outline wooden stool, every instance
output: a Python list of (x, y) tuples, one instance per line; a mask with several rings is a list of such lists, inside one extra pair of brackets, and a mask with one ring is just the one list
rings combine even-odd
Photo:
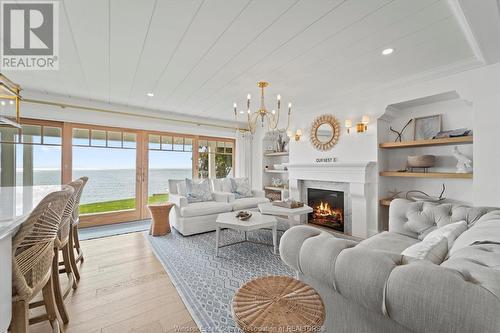
[(171, 232), (169, 220), (169, 213), (172, 208), (175, 205), (171, 203), (165, 203), (167, 204), (153, 205), (149, 205), (147, 206), (150, 211), (152, 219), (150, 230), (150, 234), (154, 236), (161, 236)]
[(310, 286), (298, 280), (284, 276), (267, 276), (254, 279), (243, 285), (235, 294), (232, 305), (233, 315), (237, 324), (245, 333), (254, 332), (320, 332), (325, 319), (325, 311), (323, 301), (317, 292)]

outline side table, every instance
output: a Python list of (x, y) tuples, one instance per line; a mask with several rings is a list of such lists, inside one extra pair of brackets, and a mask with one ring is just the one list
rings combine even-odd
[(169, 220), (169, 215), (170, 211), (174, 205), (173, 203), (164, 203), (166, 204), (149, 205), (147, 206), (151, 214), (152, 221), (151, 222), (150, 232), (149, 233), (153, 236), (161, 236), (171, 232)]

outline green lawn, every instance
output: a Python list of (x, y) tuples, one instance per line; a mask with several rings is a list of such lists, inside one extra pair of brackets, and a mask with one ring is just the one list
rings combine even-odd
[[(130, 199), (125, 199), (110, 201), (100, 202), (96, 203), (84, 204), (80, 205), (80, 214), (90, 214), (107, 212), (114, 211), (135, 209), (135, 198), (128, 198)], [(148, 204), (164, 203), (168, 201), (168, 194), (153, 194), (148, 199)]]

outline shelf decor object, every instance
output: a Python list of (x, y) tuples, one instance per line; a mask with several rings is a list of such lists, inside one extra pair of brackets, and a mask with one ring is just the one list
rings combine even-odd
[[(289, 129), (291, 112), (292, 103), (288, 103), (288, 116), (286, 128), (282, 129), (278, 129), (281, 109), (281, 96), (277, 94), (277, 112), (275, 109), (268, 111), (265, 105), (264, 89), (269, 86), (269, 83), (264, 81), (259, 81), (257, 84), (261, 91), (260, 98), (260, 106), (256, 111), (252, 112), (250, 108), (251, 100), (251, 95), (248, 93), (246, 103), (247, 123), (248, 129), (253, 135), (257, 127), (257, 123), (260, 121), (262, 128), (267, 119), (267, 126), (269, 131), (274, 131), (285, 132)], [(233, 103), (233, 106), (236, 123), (238, 125), (238, 113), (242, 114), (246, 112), (242, 111), (238, 111), (237, 103)], [(237, 130), (240, 130), (237, 125)]]
[(332, 149), (334, 145), (338, 142), (340, 133), (340, 126), (338, 120), (332, 115), (326, 114), (320, 116), (315, 119), (311, 126), (310, 137), (311, 144), (317, 149), (321, 151), (326, 151)]
[(10, 127), (19, 129), (21, 128), (20, 121), (20, 99), (21, 101), (20, 90), (21, 90), (20, 86), (11, 81), (7, 77), (0, 73), (0, 127)]
[(416, 118), (413, 119), (414, 129), (414, 139), (416, 140), (427, 139), (431, 139), (435, 137), (439, 133), (442, 131), (442, 115), (434, 115), (432, 116), (428, 116)]

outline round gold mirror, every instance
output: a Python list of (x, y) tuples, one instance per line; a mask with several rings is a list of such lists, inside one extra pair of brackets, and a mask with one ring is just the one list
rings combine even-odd
[(329, 150), (337, 143), (339, 136), (340, 132), (340, 128), (339, 123), (335, 117), (331, 115), (322, 115), (315, 119), (311, 127), (310, 136), (310, 140), (312, 144), (316, 149), (324, 151)]

